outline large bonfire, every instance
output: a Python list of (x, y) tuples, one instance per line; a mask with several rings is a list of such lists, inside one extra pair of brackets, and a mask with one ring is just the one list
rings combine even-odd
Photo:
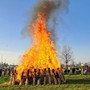
[(23, 56), (21, 58), (22, 60), (18, 67), (16, 69), (18, 74), (17, 78), (20, 79), (21, 73), (24, 71), (28, 71), (26, 70), (30, 69), (32, 70), (36, 68), (41, 69), (48, 68), (52, 69), (56, 69), (61, 67), (59, 61), (58, 63), (57, 55), (54, 43), (53, 42), (50, 37), (50, 33), (51, 34), (48, 30), (47, 26), (46, 25), (46, 15), (43, 13), (39, 12), (37, 18), (36, 22), (31, 24), (33, 25), (31, 26), (33, 31), (32, 33), (33, 37), (33, 43), (31, 48), (25, 52)]
[(52, 34), (48, 29), (47, 24), (48, 20), (51, 15), (56, 9), (60, 7), (63, 0), (45, 0), (43, 1), (39, 1), (43, 3), (39, 3), (41, 4), (37, 6), (36, 9), (34, 16), (34, 20), (33, 18), (32, 23), (30, 23), (29, 27), (29, 31), (32, 36), (32, 38), (33, 42), (31, 47), (22, 55), (20, 64), (16, 67), (17, 75), (16, 73), (16, 78), (17, 80), (21, 80), (22, 73), (23, 71), (24, 75), (26, 75), (28, 70), (30, 70), (30, 72), (34, 73), (35, 68), (36, 69), (45, 70), (43, 69), (48, 69), (48, 67), (51, 71), (52, 69), (57, 70), (58, 67), (60, 71), (61, 70), (61, 66), (59, 62), (57, 57), (57, 53), (53, 40), (51, 38), (51, 34)]

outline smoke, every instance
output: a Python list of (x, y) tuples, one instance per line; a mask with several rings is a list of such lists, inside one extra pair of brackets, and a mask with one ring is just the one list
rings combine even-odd
[(30, 33), (30, 24), (34, 23), (37, 19), (38, 12), (39, 13), (43, 13), (46, 17), (47, 23), (47, 27), (50, 29), (47, 29), (51, 32), (52, 32), (51, 38), (55, 41), (56, 37), (55, 31), (56, 33), (55, 28), (58, 24), (57, 25), (58, 21), (60, 24), (60, 21), (56, 19), (59, 19), (60, 18), (59, 14), (63, 13), (62, 12), (67, 10), (68, 4), (68, 0), (37, 0), (36, 4), (33, 6), (32, 11), (33, 12), (29, 12), (33, 14), (30, 16), (32, 16), (30, 21), (29, 22), (29, 26), (28, 24), (27, 28), (24, 32), (26, 35), (26, 31), (27, 29), (27, 35), (29, 31)]
[[(68, 0), (37, 0), (37, 2), (35, 6), (33, 8), (32, 21), (35, 21), (37, 18), (38, 12), (44, 13), (46, 16), (47, 17), (47, 21), (52, 17), (54, 17), (52, 16), (56, 14), (53, 13), (57, 13), (58, 10), (59, 14), (62, 10), (63, 12), (66, 7), (67, 7), (68, 3)], [(56, 15), (56, 16), (57, 16), (58, 15)], [(55, 20), (55, 17), (54, 18)]]

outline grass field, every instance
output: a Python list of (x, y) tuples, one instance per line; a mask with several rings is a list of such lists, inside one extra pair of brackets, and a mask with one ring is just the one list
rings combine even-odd
[(30, 85), (26, 86), (22, 85), (24, 86), (18, 86), (20, 85), (16, 86), (18, 85), (12, 86), (1, 84), (9, 81), (9, 77), (8, 76), (2, 77), (4, 76), (0, 77), (0, 90), (90, 90), (90, 75), (65, 75), (65, 77), (67, 80), (67, 84), (57, 85), (44, 85), (46, 86), (42, 85), (38, 86), (37, 84), (36, 86)]

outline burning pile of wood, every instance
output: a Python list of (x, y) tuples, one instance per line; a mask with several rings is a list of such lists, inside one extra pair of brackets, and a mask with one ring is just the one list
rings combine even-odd
[(57, 68), (58, 69), (52, 69), (52, 71), (49, 67), (48, 69), (42, 69), (44, 70), (38, 69), (34, 69), (33, 73), (29, 68), (27, 71), (26, 76), (24, 72), (22, 72), (21, 78), (18, 82), (18, 80), (16, 80), (17, 71), (15, 70), (13, 70), (11, 74), (10, 85), (17, 85), (15, 84), (20, 85), (43, 85), (52, 84), (56, 84), (54, 85), (59, 84), (66, 83), (66, 81), (62, 72), (61, 69)]
[[(53, 84), (58, 84), (65, 83), (66, 81), (63, 74), (61, 70), (61, 65), (58, 60), (56, 47), (55, 47), (54, 43), (55, 44), (53, 40), (55, 36), (54, 31), (56, 20), (57, 15), (59, 15), (55, 13), (59, 10), (63, 10), (64, 8), (64, 1), (66, 1), (68, 0), (39, 0), (39, 1), (35, 6), (33, 10), (32, 18), (29, 23), (27, 29), (28, 29), (27, 32), (32, 38), (32, 44), (30, 48), (21, 56), (19, 65), (15, 68), (17, 70), (13, 70), (11, 75), (10, 84), (13, 85), (17, 85), (15, 84), (22, 85), (37, 85), (42, 84), (40, 85)], [(50, 23), (49, 20), (52, 21), (50, 25)], [(48, 27), (51, 26), (52, 26), (52, 28)], [(65, 3), (66, 6), (66, 2)], [(53, 22), (54, 20), (55, 22)]]

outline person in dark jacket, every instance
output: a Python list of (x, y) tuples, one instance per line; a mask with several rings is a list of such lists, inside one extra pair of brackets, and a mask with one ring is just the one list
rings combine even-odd
[(0, 78), (2, 75), (2, 69), (0, 69)]

